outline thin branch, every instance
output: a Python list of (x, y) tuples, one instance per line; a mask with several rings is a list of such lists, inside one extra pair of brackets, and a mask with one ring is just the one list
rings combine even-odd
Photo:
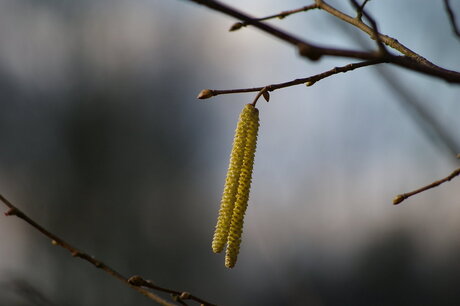
[(128, 280), (130, 284), (137, 286), (150, 288), (156, 290), (164, 292), (171, 294), (177, 298), (177, 300), (192, 300), (207, 306), (216, 306), (216, 305), (208, 302), (200, 298), (195, 296), (188, 292), (182, 292), (166, 288), (161, 287), (154, 284), (152, 281), (143, 279), (141, 276), (133, 276)]
[(254, 92), (259, 92), (259, 94), (256, 98), (255, 101), (263, 94), (264, 90), (269, 92), (284, 88), (302, 84), (309, 86), (311, 86), (315, 83), (323, 79), (339, 73), (343, 73), (360, 68), (368, 66), (373, 65), (379, 64), (385, 62), (382, 60), (372, 60), (355, 63), (353, 63), (343, 66), (339, 67), (335, 67), (325, 72), (309, 77), (296, 79), (291, 81), (281, 83), (258, 87), (238, 89), (222, 90), (217, 90), (205, 89), (201, 91), (197, 97), (199, 99), (205, 99), (220, 95), (227, 94), (243, 93)]
[[(354, 26), (370, 36), (369, 37), (375, 40), (376, 39), (373, 28), (367, 25), (358, 18), (354, 18), (338, 10), (324, 1), (325, 0), (315, 0), (319, 8), (343, 21), (344, 21)], [(397, 40), (389, 36), (379, 33), (378, 37), (384, 44), (394, 49), (407, 56), (412, 57), (416, 59), (420, 62), (433, 67), (437, 67), (437, 66), (415, 52), (411, 50), (405, 46)]]
[(393, 200), (393, 204), (395, 205), (399, 204), (405, 200), (406, 199), (412, 196), (425, 191), (436, 187), (446, 182), (451, 180), (456, 177), (460, 175), (460, 168), (459, 168), (455, 170), (450, 174), (450, 175), (442, 179), (420, 188), (411, 192), (406, 193), (397, 195)]
[[(231, 7), (217, 1), (209, 0), (189, 0), (238, 19), (288, 43), (294, 46), (298, 49), (300, 55), (311, 60), (318, 60), (323, 56), (328, 56), (354, 58), (366, 60), (379, 60), (390, 63), (429, 75), (438, 77), (452, 83), (460, 83), (460, 73), (442, 68), (433, 64), (419, 55), (400, 44), (394, 39), (384, 35), (379, 35), (382, 42), (397, 50), (401, 50), (408, 56), (396, 56), (388, 54), (383, 56), (380, 52), (367, 52), (355, 50), (338, 49), (321, 47), (300, 39), (292, 34), (287, 33), (267, 24), (261, 22)], [(319, 7), (333, 14), (337, 14), (340, 18), (351, 19), (350, 23), (358, 25), (361, 28), (366, 29), (373, 36), (374, 30), (360, 21), (334, 9), (321, 0), (315, 0)]]
[(385, 46), (382, 41), (381, 41), (377, 24), (373, 18), (364, 10), (364, 7), (368, 1), (368, 0), (364, 1), (362, 5), (359, 5), (356, 0), (351, 0), (351, 2), (355, 7), (357, 11), (357, 17), (356, 17), (360, 22), (363, 14), (366, 18), (371, 24), (373, 32), (373, 36), (372, 37), (376, 42), (379, 49), (383, 56), (384, 55), (389, 54)]
[(356, 18), (359, 20), (362, 20), (363, 11), (365, 6), (370, 0), (364, 0), (362, 4), (357, 7), (357, 14)]
[(450, 1), (448, 0), (444, 0), (445, 9), (447, 14), (448, 15), (451, 26), (454, 33), (459, 39), (460, 37), (460, 31), (456, 22), (456, 20), (455, 15), (450, 5)]
[[(377, 53), (352, 50), (328, 48), (320, 47), (299, 38), (267, 24), (263, 23), (252, 17), (220, 2), (212, 0), (189, 0), (191, 1), (208, 7), (215, 10), (236, 18), (245, 22), (249, 25), (253, 26), (298, 48), (299, 54), (304, 57), (308, 58), (311, 60), (319, 60), (321, 56), (327, 55), (332, 56), (365, 59), (375, 59), (379, 57)], [(460, 81), (460, 73), (459, 75), (459, 83)]]
[[(255, 19), (259, 21), (264, 21), (273, 19), (277, 18), (279, 19), (283, 19), (289, 16), (297, 13), (304, 12), (314, 9), (318, 8), (317, 4), (314, 4), (306, 6), (300, 8), (287, 11), (283, 11), (283, 12), (268, 16), (260, 18)], [(249, 25), (249, 23), (247, 22), (238, 22), (234, 24), (233, 24), (229, 30), (230, 31), (235, 31), (240, 29)]]
[[(168, 306), (175, 306), (175, 304), (169, 302), (157, 295), (133, 283), (127, 278), (101, 261), (81, 251), (64, 240), (46, 229), (29, 217), (15, 206), (8, 200), (4, 196), (0, 194), (0, 200), (9, 208), (4, 214), (7, 216), (15, 216), (21, 219), (50, 239), (53, 245), (59, 246), (69, 251), (73, 257), (78, 257), (90, 263), (96, 267), (102, 270), (111, 276), (119, 280), (138, 292), (161, 305)], [(176, 291), (159, 287), (155, 288), (150, 287), (150, 288), (165, 292), (174, 293), (180, 297), (187, 294)], [(192, 299), (206, 305), (214, 305), (194, 296), (190, 295), (190, 299)]]

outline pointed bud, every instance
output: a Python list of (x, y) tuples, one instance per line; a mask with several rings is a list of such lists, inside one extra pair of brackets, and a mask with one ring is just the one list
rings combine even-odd
[(262, 94), (264, 98), (266, 101), (267, 102), (269, 102), (270, 98), (270, 95), (268, 91), (264, 91)]
[(397, 195), (393, 200), (393, 204), (396, 205), (400, 203), (405, 200), (406, 197), (403, 195)]
[(201, 91), (197, 97), (199, 99), (207, 99), (213, 97), (214, 95), (213, 91), (209, 89), (205, 89)]
[(229, 31), (236, 31), (242, 28), (245, 25), (241, 22), (238, 22), (234, 24), (230, 27)]

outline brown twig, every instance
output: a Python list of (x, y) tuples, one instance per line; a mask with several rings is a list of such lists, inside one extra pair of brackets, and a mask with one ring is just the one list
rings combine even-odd
[[(315, 0), (320, 9), (339, 19), (352, 25), (369, 35), (370, 38), (375, 39), (377, 38), (374, 33), (374, 29), (365, 24), (362, 20), (358, 18), (354, 18), (338, 10), (323, 0)], [(389, 36), (379, 33), (378, 37), (383, 43), (393, 49), (398, 51), (406, 56), (415, 58), (418, 62), (434, 67), (438, 67), (415, 52), (408, 48), (397, 40)]]
[[(381, 41), (391, 47), (401, 51), (405, 56), (398, 56), (387, 54), (382, 56), (381, 52), (370, 52), (322, 47), (303, 40), (291, 34), (259, 21), (256, 19), (229, 6), (213, 0), (189, 0), (238, 19), (288, 43), (294, 46), (298, 49), (300, 55), (311, 60), (318, 60), (323, 56), (345, 57), (366, 60), (378, 60), (393, 64), (429, 75), (437, 77), (451, 83), (460, 83), (460, 73), (455, 71), (448, 70), (435, 65), (409, 49), (400, 44), (394, 39), (384, 35), (379, 36)], [(356, 25), (369, 33), (372, 37), (374, 30), (360, 21), (341, 12), (328, 5), (323, 0), (316, 0), (316, 4), (322, 9), (327, 11), (341, 19), (350, 20), (349, 22)]]
[(451, 180), (456, 177), (460, 175), (460, 168), (459, 168), (455, 170), (450, 174), (450, 175), (442, 179), (420, 188), (411, 192), (406, 193), (397, 195), (393, 200), (393, 204), (395, 205), (399, 204), (405, 200), (406, 199), (412, 196), (425, 191), (436, 187), (446, 182)]
[(355, 7), (357, 11), (357, 16), (356, 18), (360, 20), (362, 23), (361, 19), (363, 14), (372, 26), (373, 34), (372, 38), (376, 41), (378, 47), (383, 56), (384, 55), (388, 54), (388, 52), (385, 46), (382, 41), (381, 41), (377, 24), (373, 18), (364, 10), (364, 7), (368, 1), (368, 0), (364, 1), (361, 6), (358, 4), (356, 0), (351, 0), (351, 2)]
[(362, 20), (363, 11), (365, 6), (370, 0), (364, 0), (362, 4), (357, 6), (357, 14), (356, 18), (359, 20)]
[(263, 87), (258, 93), (251, 104), (255, 106), (258, 100), (263, 95), (268, 103), (269, 97), (268, 89), (267, 87)]
[(177, 300), (193, 300), (204, 305), (211, 306), (216, 306), (216, 305), (208, 302), (200, 298), (195, 296), (188, 292), (183, 292), (170, 289), (161, 287), (154, 284), (152, 281), (143, 279), (141, 276), (136, 276), (129, 277), (128, 281), (130, 284), (141, 287), (145, 287), (164, 292), (171, 294), (176, 297)]
[(335, 67), (325, 72), (309, 77), (296, 79), (291, 81), (281, 83), (258, 87), (238, 89), (220, 90), (205, 89), (201, 91), (197, 97), (199, 99), (207, 99), (216, 96), (226, 94), (244, 93), (253, 92), (259, 92), (256, 101), (263, 94), (263, 90), (270, 92), (275, 90), (298, 85), (303, 84), (310, 86), (319, 81), (335, 74), (342, 73), (363, 67), (379, 64), (385, 62), (382, 60), (372, 60), (355, 63), (353, 63), (343, 66), (339, 67)]
[(455, 14), (454, 13), (450, 5), (450, 4), (449, 0), (444, 0), (445, 9), (447, 14), (448, 15), (451, 26), (454, 33), (459, 39), (460, 37), (460, 31), (456, 22)]
[[(81, 251), (56, 235), (50, 232), (21, 211), (2, 195), (0, 193), (0, 200), (9, 208), (4, 214), (7, 216), (15, 216), (21, 219), (50, 239), (53, 245), (59, 246), (69, 251), (72, 256), (80, 258), (90, 263), (96, 267), (102, 270), (111, 276), (119, 280), (138, 292), (161, 305), (168, 306), (174, 306), (175, 304), (169, 302), (157, 295), (131, 282), (132, 277), (128, 279), (118, 272), (101, 261)], [(164, 292), (173, 293), (180, 297), (183, 293), (173, 290), (155, 286), (149, 288)], [(200, 303), (207, 305), (214, 305), (191, 295), (190, 295), (189, 299), (192, 299)], [(177, 301), (181, 300), (187, 298), (179, 298)]]
[[(301, 8), (291, 10), (287, 11), (283, 11), (283, 12), (268, 16), (260, 18), (255, 19), (259, 21), (264, 21), (273, 19), (277, 18), (279, 19), (283, 19), (289, 16), (297, 13), (304, 12), (314, 9), (318, 8), (317, 4), (313, 4), (311, 5), (305, 6)], [(240, 29), (249, 25), (249, 23), (247, 22), (237, 22), (230, 27), (229, 31), (235, 31)]]

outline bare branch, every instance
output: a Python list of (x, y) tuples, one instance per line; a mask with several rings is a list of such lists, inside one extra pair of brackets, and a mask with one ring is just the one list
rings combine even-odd
[[(69, 251), (72, 256), (80, 258), (90, 263), (96, 267), (102, 270), (111, 276), (119, 280), (145, 296), (161, 305), (168, 306), (175, 306), (175, 304), (169, 302), (157, 295), (129, 281), (133, 278), (128, 279), (115, 270), (99, 260), (81, 251), (56, 235), (50, 232), (25, 214), (15, 206), (2, 195), (0, 193), (0, 200), (9, 208), (4, 214), (7, 216), (15, 216), (21, 219), (50, 239), (53, 245), (59, 246)], [(161, 291), (175, 294), (181, 296), (183, 293), (174, 290), (158, 287), (148, 287), (150, 288)], [(197, 301), (206, 305), (214, 305), (191, 295), (187, 298)], [(186, 299), (185, 297), (180, 299)]]
[(448, 0), (444, 0), (445, 9), (447, 14), (448, 15), (451, 26), (454, 33), (459, 39), (460, 37), (460, 31), (456, 22), (456, 20), (455, 15), (450, 5), (450, 1)]
[(152, 289), (164, 292), (171, 294), (175, 297), (177, 301), (184, 300), (193, 300), (204, 305), (211, 306), (217, 306), (202, 299), (195, 296), (188, 292), (182, 292), (166, 288), (161, 287), (154, 284), (152, 281), (143, 279), (141, 276), (135, 276), (129, 277), (128, 282), (131, 284), (135, 286), (151, 288)]
[(406, 199), (412, 196), (425, 191), (436, 187), (446, 182), (451, 180), (456, 177), (460, 175), (460, 168), (459, 168), (455, 170), (450, 174), (450, 175), (442, 179), (420, 188), (411, 192), (406, 193), (397, 195), (393, 200), (393, 204), (395, 205), (399, 204), (405, 200)]
[(371, 24), (373, 32), (372, 38), (377, 41), (376, 42), (379, 49), (382, 54), (383, 55), (389, 54), (387, 50), (385, 46), (382, 42), (380, 38), (380, 34), (378, 29), (377, 24), (373, 18), (364, 10), (364, 7), (368, 1), (368, 0), (364, 1), (362, 5), (359, 5), (356, 0), (351, 0), (351, 2), (355, 7), (357, 10), (357, 17), (355, 17), (361, 21), (362, 16), (363, 14), (366, 18)]
[[(304, 12), (314, 9), (318, 8), (317, 4), (313, 4), (311, 5), (305, 6), (301, 8), (291, 10), (287, 11), (283, 11), (283, 12), (268, 16), (256, 19), (256, 20), (260, 21), (264, 21), (277, 18), (279, 19), (283, 19), (289, 16), (297, 13)], [(234, 24), (233, 24), (229, 30), (230, 31), (235, 31), (240, 29), (249, 25), (249, 23), (245, 22), (238, 22)]]
[(357, 6), (357, 14), (356, 18), (360, 20), (362, 19), (363, 12), (365, 5), (371, 0), (364, 0), (362, 4)]
[[(370, 27), (364, 23), (358, 18), (354, 18), (338, 10), (327, 3), (323, 0), (316, 0), (317, 5), (318, 4), (319, 8), (343, 21), (344, 21), (354, 26), (370, 36), (370, 38), (375, 39), (374, 30)], [(386, 35), (379, 33), (378, 37), (383, 43), (392, 48), (407, 56), (412, 57), (416, 59), (422, 63), (433, 66), (437, 66), (432, 63), (415, 52), (411, 50), (405, 46), (395, 39)]]
[(323, 79), (339, 73), (343, 73), (367, 66), (379, 64), (385, 62), (382, 60), (372, 60), (355, 63), (352, 63), (345, 66), (337, 67), (322, 73), (312, 76), (304, 78), (301, 78), (286, 82), (259, 87), (248, 88), (240, 89), (220, 90), (216, 90), (206, 89), (202, 90), (197, 97), (199, 99), (205, 99), (224, 94), (246, 93), (251, 92), (259, 92), (259, 94), (256, 98), (255, 101), (265, 92), (269, 92), (284, 88), (302, 84), (309, 86), (311, 86), (315, 83)]
[[(390, 63), (442, 79), (448, 82), (455, 83), (460, 83), (460, 73), (455, 71), (448, 70), (433, 64), (419, 55), (402, 45), (394, 39), (384, 35), (379, 35), (382, 42), (393, 48), (402, 52), (405, 56), (396, 56), (388, 54), (382, 56), (381, 52), (368, 52), (353, 50), (327, 48), (315, 45), (276, 28), (261, 22), (231, 7), (217, 1), (209, 0), (189, 0), (206, 6), (212, 9), (234, 17), (290, 44), (297, 47), (300, 55), (311, 60), (318, 60), (323, 56), (328, 56), (354, 58), (366, 60), (378, 60)], [(341, 12), (328, 5), (323, 0), (316, 0), (317, 5), (321, 8), (340, 18), (357, 26), (362, 29), (372, 37), (374, 30), (360, 21)]]

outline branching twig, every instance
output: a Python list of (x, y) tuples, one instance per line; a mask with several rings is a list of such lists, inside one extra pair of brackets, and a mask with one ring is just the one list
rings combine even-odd
[(365, 6), (370, 0), (364, 0), (362, 4), (357, 6), (357, 14), (356, 18), (359, 20), (362, 20), (363, 11)]
[(279, 89), (293, 86), (303, 84), (310, 86), (319, 81), (335, 74), (342, 73), (353, 70), (359, 68), (378, 64), (384, 62), (381, 60), (373, 60), (369, 61), (365, 61), (356, 63), (352, 63), (345, 66), (337, 67), (322, 73), (309, 77), (296, 79), (291, 81), (281, 83), (258, 87), (238, 89), (222, 90), (203, 89), (196, 98), (200, 99), (205, 99), (224, 94), (246, 93), (251, 92), (261, 92), (264, 88), (270, 92)]
[[(437, 77), (451, 83), (460, 83), (460, 73), (455, 71), (448, 70), (435, 65), (409, 49), (400, 44), (394, 39), (384, 35), (379, 35), (382, 42), (393, 48), (402, 52), (405, 56), (397, 56), (388, 54), (383, 56), (380, 52), (368, 52), (356, 50), (351, 50), (321, 47), (301, 39), (291, 34), (259, 21), (256, 19), (231, 7), (214, 0), (188, 0), (190, 1), (204, 5), (212, 9), (236, 18), (290, 44), (295, 46), (298, 50), (300, 55), (311, 60), (318, 60), (323, 56), (328, 56), (354, 58), (366, 60), (380, 60), (429, 75)], [(328, 5), (323, 0), (316, 0), (317, 5), (321, 8), (340, 18), (357, 26), (362, 29), (372, 37), (374, 30), (360, 21), (341, 12)]]
[(448, 176), (447, 177), (420, 188), (411, 192), (406, 193), (398, 195), (393, 199), (393, 204), (395, 205), (399, 204), (405, 200), (406, 199), (412, 196), (438, 186), (446, 182), (451, 180), (456, 177), (460, 175), (460, 168), (459, 168), (455, 170)]
[(449, 0), (444, 0), (445, 9), (449, 18), (452, 29), (455, 35), (459, 38), (460, 38), (460, 31), (456, 22), (455, 14), (451, 8)]
[[(294, 14), (307, 11), (318, 8), (317, 4), (314, 4), (306, 6), (300, 8), (287, 11), (283, 11), (283, 12), (268, 16), (256, 19), (256, 20), (260, 21), (264, 21), (277, 18), (280, 19), (284, 19), (284, 18)], [(249, 23), (247, 22), (238, 22), (234, 24), (233, 24), (229, 30), (230, 31), (235, 31), (240, 29), (249, 25)]]
[[(79, 250), (61, 238), (47, 230), (29, 217), (15, 206), (2, 195), (0, 193), (0, 200), (9, 208), (5, 213), (6, 216), (15, 216), (23, 220), (37, 230), (50, 239), (53, 245), (59, 246), (69, 251), (72, 256), (80, 258), (90, 263), (96, 267), (102, 270), (111, 276), (121, 281), (133, 289), (154, 301), (162, 305), (169, 306), (174, 306), (175, 304), (169, 302), (157, 295), (147, 290), (132, 282), (132, 278), (126, 278), (118, 272), (101, 261)], [(185, 292), (181, 293), (181, 292), (156, 286), (146, 286), (152, 289), (165, 292), (172, 293), (178, 296), (177, 301), (180, 303), (182, 299), (191, 299), (206, 305), (214, 305)]]
[[(370, 38), (375, 39), (374, 30), (363, 22), (358, 18), (354, 18), (338, 10), (324, 1), (325, 0), (315, 0), (319, 8), (341, 20), (346, 22), (354, 26), (370, 36)], [(415, 52), (411, 50), (395, 39), (386, 35), (379, 33), (378, 37), (384, 44), (394, 49), (407, 56), (415, 58), (418, 62), (434, 67), (438, 67)]]
[(375, 40), (379, 49), (383, 56), (384, 55), (389, 54), (385, 46), (382, 41), (381, 41), (377, 24), (373, 18), (364, 10), (364, 7), (368, 1), (368, 0), (364, 1), (362, 5), (359, 5), (356, 0), (351, 0), (351, 2), (355, 7), (357, 11), (357, 17), (355, 17), (361, 21), (362, 16), (363, 14), (366, 18), (371, 24), (373, 32), (373, 36), (371, 38)]

